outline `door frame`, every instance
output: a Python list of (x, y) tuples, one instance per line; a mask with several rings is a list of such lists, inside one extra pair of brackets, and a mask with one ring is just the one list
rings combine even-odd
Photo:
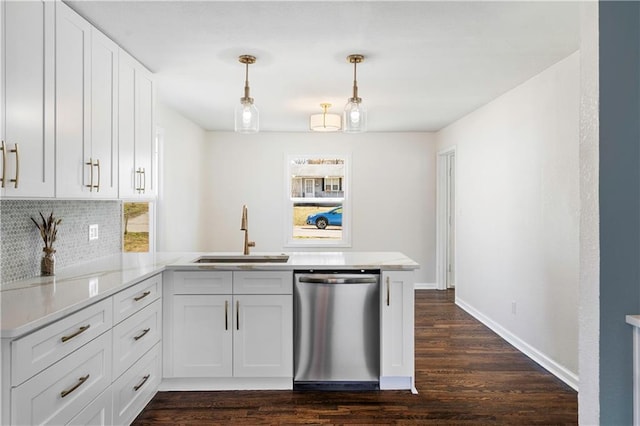
[[(455, 205), (456, 199), (455, 195), (456, 171), (456, 146), (454, 146), (438, 152), (437, 157), (436, 171), (437, 175), (436, 186), (436, 289), (443, 290), (454, 286), (449, 286), (449, 277), (456, 277), (455, 256), (455, 231), (451, 232), (451, 228), (455, 229), (456, 216), (455, 213)], [(450, 219), (452, 227), (449, 226)]]

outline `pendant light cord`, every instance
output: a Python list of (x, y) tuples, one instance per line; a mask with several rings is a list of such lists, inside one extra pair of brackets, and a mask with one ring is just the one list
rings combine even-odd
[(246, 99), (250, 98), (250, 91), (248, 79), (248, 67), (249, 63), (247, 61), (245, 64), (245, 79), (244, 96)]
[(357, 80), (357, 63), (358, 61), (354, 59), (353, 61), (354, 67), (354, 71), (353, 92), (353, 96), (352, 98), (353, 102), (359, 103), (358, 93)]

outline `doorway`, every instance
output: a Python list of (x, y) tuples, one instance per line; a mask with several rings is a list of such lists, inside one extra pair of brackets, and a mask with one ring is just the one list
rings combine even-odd
[(456, 219), (455, 215), (456, 185), (456, 147), (452, 147), (438, 153), (437, 160), (437, 209), (436, 230), (437, 236), (436, 277), (436, 288), (443, 290), (455, 287), (456, 277), (456, 264), (455, 260), (456, 244)]

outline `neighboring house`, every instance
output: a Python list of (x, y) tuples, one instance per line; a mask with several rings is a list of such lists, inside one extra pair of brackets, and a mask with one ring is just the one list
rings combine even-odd
[(311, 159), (291, 165), (291, 198), (344, 198), (343, 184), (344, 178), (344, 164), (343, 160)]

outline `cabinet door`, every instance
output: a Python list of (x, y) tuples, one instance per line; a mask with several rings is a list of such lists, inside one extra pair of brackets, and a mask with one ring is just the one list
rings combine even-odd
[(2, 123), (4, 148), (0, 154), (4, 156), (4, 161), (0, 161), (0, 168), (7, 166), (0, 173), (3, 179), (0, 190), (0, 194), (7, 196), (30, 197), (54, 197), (54, 124), (53, 120), (54, 106), (54, 4), (50, 2), (25, 2), (11, 1), (2, 3), (4, 32), (3, 49), (3, 72), (4, 78), (2, 102), (4, 111)]
[(154, 171), (155, 142), (154, 131), (154, 84), (151, 73), (129, 55), (122, 51), (120, 53), (119, 125), (120, 163), (120, 198), (152, 198), (155, 194), (156, 185)]
[(293, 371), (293, 330), (292, 295), (234, 295), (234, 335), (233, 340), (234, 366), (233, 371), (235, 377), (293, 377)]
[[(90, 75), (91, 65), (90, 49), (91, 45), (91, 25), (62, 2), (56, 2), (56, 149), (56, 196), (73, 198), (86, 197), (96, 189), (87, 187), (87, 185), (96, 185), (96, 167), (84, 163), (93, 162), (90, 143), (91, 133)], [(93, 183), (90, 177), (94, 173)]]
[(171, 325), (173, 338), (171, 347), (167, 349), (171, 352), (172, 366), (169, 376), (174, 377), (230, 377), (232, 373), (232, 295), (173, 295), (172, 308), (173, 320)]
[(91, 28), (91, 137), (90, 141), (91, 151), (90, 156), (95, 165), (94, 169), (92, 198), (118, 198), (118, 147), (117, 142), (118, 120), (118, 104), (117, 100), (118, 90), (118, 46), (95, 28)]
[(136, 68), (136, 131), (135, 156), (135, 166), (139, 176), (139, 186), (138, 193), (143, 197), (154, 197), (156, 192), (155, 171), (155, 134), (154, 111), (154, 82), (151, 73), (139, 64)]
[(139, 174), (136, 173), (135, 162), (135, 78), (136, 74), (135, 69), (135, 60), (130, 56), (121, 50), (119, 54), (119, 110), (118, 114), (119, 156), (119, 198), (132, 198), (136, 197), (139, 186)]
[[(382, 273), (381, 306), (381, 376), (396, 377), (402, 377), (412, 380), (414, 372), (414, 271), (395, 271)], [(406, 381), (404, 388), (413, 384)]]

